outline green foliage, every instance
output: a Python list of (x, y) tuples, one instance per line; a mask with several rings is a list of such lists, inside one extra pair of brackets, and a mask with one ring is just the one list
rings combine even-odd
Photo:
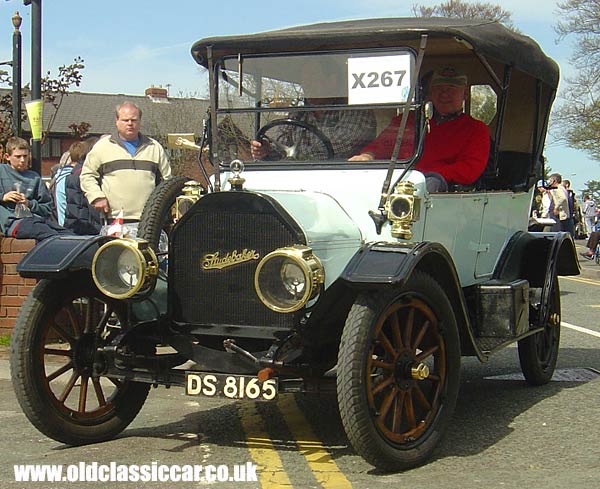
[(487, 124), (491, 122), (497, 111), (497, 98), (492, 88), (487, 85), (475, 85), (471, 87), (470, 100), (470, 115), (475, 118), (482, 121)]
[[(48, 132), (50, 131), (63, 100), (64, 96), (68, 95), (69, 90), (80, 85), (83, 76), (82, 71), (85, 67), (83, 58), (77, 57), (71, 64), (58, 67), (58, 77), (52, 77), (51, 72), (47, 72), (46, 76), (41, 79), (41, 87), (42, 95), (46, 108), (49, 104), (53, 110), (44, 130), (42, 142), (42, 145)], [(12, 126), (13, 117), (12, 102), (12, 93), (8, 93), (0, 97), (0, 141), (5, 141), (13, 135)], [(12, 79), (8, 72), (4, 71), (0, 71), (0, 86), (4, 85), (12, 88)], [(30, 92), (30, 85), (28, 84), (22, 87), (22, 100), (26, 100)], [(22, 121), (26, 121), (26, 111), (22, 107)], [(88, 123), (82, 122), (76, 125), (79, 129)], [(89, 123), (87, 129), (89, 129)]]
[(0, 346), (8, 346), (10, 345), (10, 341), (11, 335), (9, 334), (4, 334), (0, 335)]
[(567, 85), (559, 95), (559, 101), (553, 114), (551, 133), (556, 140), (574, 148), (583, 150), (595, 159), (600, 160), (600, 146), (597, 142), (600, 138), (600, 27), (600, 0), (569, 0), (558, 3), (557, 22), (555, 29), (561, 42), (566, 36), (572, 36), (574, 40), (574, 48), (570, 61), (575, 68), (575, 75), (567, 79)]
[(585, 189), (583, 190), (583, 194), (589, 194), (594, 201), (600, 202), (600, 181), (596, 180), (592, 180), (585, 182)]

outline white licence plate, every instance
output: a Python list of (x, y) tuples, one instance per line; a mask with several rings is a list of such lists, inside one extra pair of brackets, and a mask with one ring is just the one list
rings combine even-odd
[(251, 376), (235, 375), (186, 371), (186, 394), (191, 396), (222, 397), (232, 399), (265, 400), (269, 401), (276, 398), (278, 393), (278, 379), (271, 379), (261, 382), (257, 377)]

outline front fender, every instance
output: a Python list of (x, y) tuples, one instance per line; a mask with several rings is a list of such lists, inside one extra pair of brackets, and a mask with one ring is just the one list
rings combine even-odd
[(459, 287), (459, 280), (452, 259), (447, 251), (441, 244), (433, 242), (422, 242), (415, 245), (399, 243), (388, 243), (377, 242), (366, 244), (355, 254), (346, 267), (340, 278), (353, 288), (371, 288), (385, 285), (402, 286), (406, 280), (417, 266), (437, 279), (438, 273), (446, 273), (455, 284)]
[(452, 258), (443, 245), (433, 242), (422, 242), (415, 245), (408, 245), (400, 243), (371, 243), (364, 246), (356, 253), (345, 269), (340, 278), (349, 288), (358, 289), (377, 289), (383, 287), (402, 287), (415, 269), (419, 269), (434, 278), (440, 285), (446, 293), (452, 306), (458, 327), (461, 341), (461, 350), (463, 355), (477, 355), (482, 362), (486, 358), (479, 350), (475, 344), (471, 322), (467, 310), (465, 298)]
[(46, 278), (61, 278), (72, 272), (85, 269), (90, 270), (94, 254), (101, 245), (112, 238), (104, 236), (67, 236), (61, 235), (46, 239), (37, 244), (17, 265), (17, 271), (22, 277), (39, 279)]

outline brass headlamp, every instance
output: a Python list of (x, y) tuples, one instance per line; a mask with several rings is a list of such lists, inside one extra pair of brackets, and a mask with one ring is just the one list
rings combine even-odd
[(258, 265), (255, 274), (255, 289), (261, 302), (270, 309), (277, 312), (286, 313), (297, 311), (318, 294), (325, 279), (325, 274), (323, 266), (320, 261), (313, 253), (311, 248), (301, 245), (280, 248), (266, 255)]
[(109, 241), (97, 250), (92, 261), (92, 274), (95, 284), (103, 294), (116, 299), (142, 299), (154, 290), (158, 273), (158, 259), (146, 240), (122, 238)]
[(177, 196), (176, 201), (175, 216), (177, 221), (200, 199), (203, 188), (199, 182), (192, 180), (186, 182), (182, 190), (183, 195)]
[(419, 219), (420, 211), (420, 198), (415, 196), (415, 187), (413, 183), (409, 181), (404, 181), (398, 183), (395, 187), (394, 192), (388, 196), (384, 207), (388, 218), (392, 225), (391, 233), (393, 237), (408, 239), (412, 238), (412, 223)]

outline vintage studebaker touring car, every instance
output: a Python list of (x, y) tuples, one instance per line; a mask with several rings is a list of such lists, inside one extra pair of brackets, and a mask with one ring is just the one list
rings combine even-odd
[[(371, 464), (386, 470), (402, 470), (426, 461), (451, 420), (459, 391), (461, 356), (474, 356), (483, 362), (506, 346), (517, 342), (521, 369), (528, 384), (540, 385), (550, 381), (558, 358), (561, 317), (558, 276), (580, 273), (573, 242), (567, 233), (528, 233), (528, 218), (537, 180), (543, 175), (543, 149), (550, 110), (559, 79), (558, 67), (531, 39), (493, 22), (446, 19), (384, 19), (315, 24), (256, 34), (204, 39), (192, 45), (192, 57), (207, 70), (211, 105), (204, 123), (198, 121), (197, 139), (174, 135), (173, 145), (197, 150), (199, 164), (209, 165), (206, 189), (182, 176), (160, 183), (146, 204), (136, 237), (60, 237), (39, 243), (17, 266), (22, 276), (40, 279), (21, 310), (11, 344), (12, 381), (22, 408), (35, 427), (54, 440), (75, 445), (108, 440), (124, 430), (143, 406), (151, 385), (183, 386), (190, 395), (270, 402), (283, 392), (310, 392), (334, 384), (342, 423), (352, 447)], [(444, 192), (428, 192), (424, 174), (416, 170), (433, 112), (427, 97), (427, 73), (447, 64), (466, 75), (470, 84), (463, 110), (487, 124), (491, 148), (486, 169), (472, 185), (452, 185)], [(397, 142), (389, 158), (370, 161), (348, 161), (362, 142), (334, 128), (350, 116), (361, 118), (374, 138), (394, 117), (399, 118)], [(263, 141), (270, 152), (254, 159), (250, 150), (251, 140)], [(330, 125), (313, 123), (307, 114), (327, 115)], [(407, 138), (412, 143), (408, 152), (398, 150)]]

